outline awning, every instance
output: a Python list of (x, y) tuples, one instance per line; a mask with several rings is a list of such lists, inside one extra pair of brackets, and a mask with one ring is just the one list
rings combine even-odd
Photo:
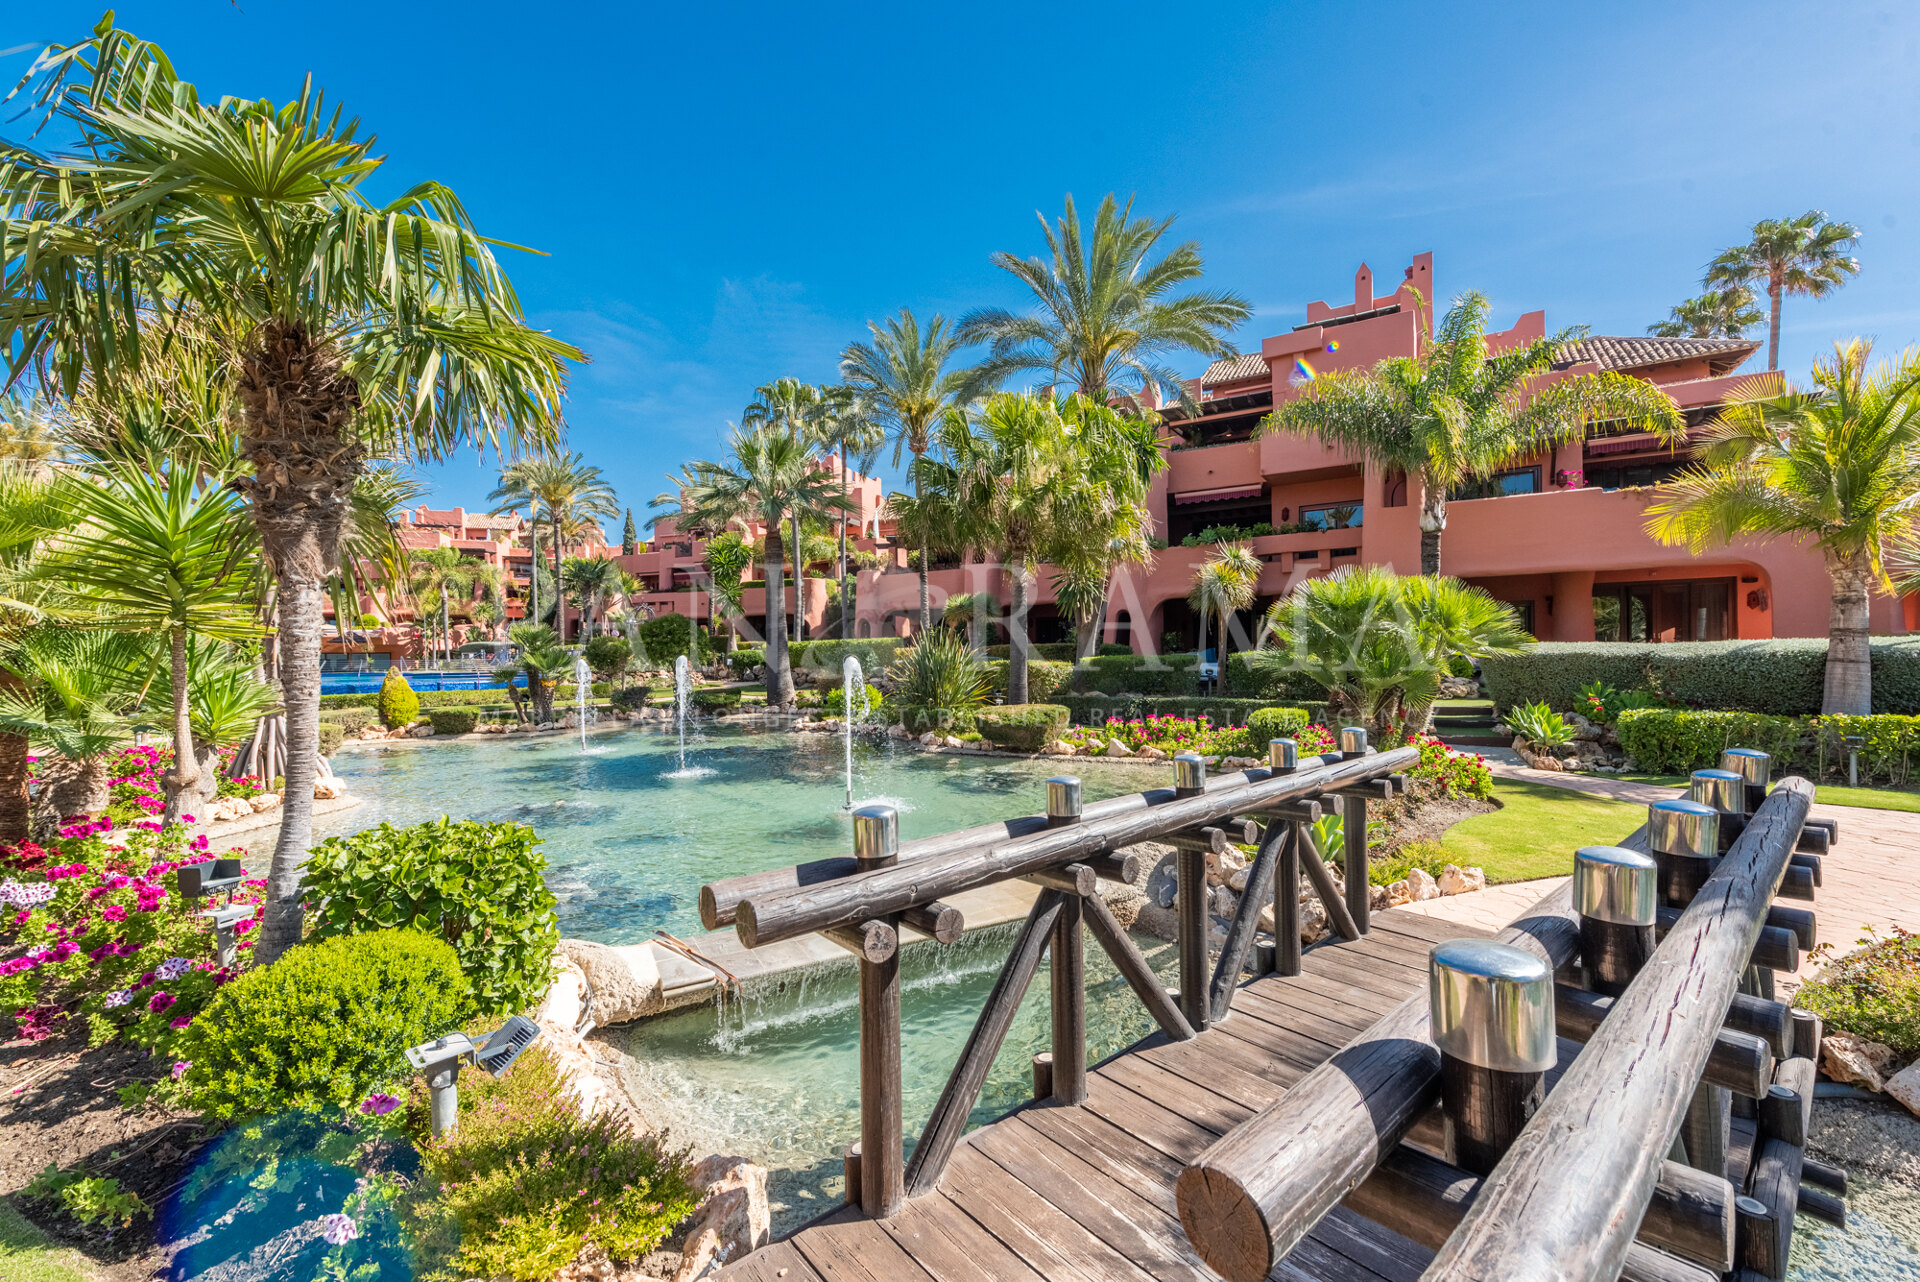
[(1587, 455), (1607, 455), (1651, 452), (1666, 447), (1661, 438), (1653, 433), (1588, 441), (1585, 446)]
[(1262, 496), (1265, 489), (1264, 485), (1256, 484), (1188, 492), (1172, 495), (1173, 502), (1177, 505), (1208, 503), (1232, 500), (1258, 498)]

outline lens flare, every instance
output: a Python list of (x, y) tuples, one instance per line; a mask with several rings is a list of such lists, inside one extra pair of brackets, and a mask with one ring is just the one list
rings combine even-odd
[(1340, 347), (1338, 340), (1328, 340), (1325, 346), (1327, 351), (1331, 353), (1339, 351)]
[(1295, 362), (1291, 381), (1297, 385), (1312, 382), (1317, 378), (1317, 373), (1309, 362), (1302, 358), (1297, 358)]

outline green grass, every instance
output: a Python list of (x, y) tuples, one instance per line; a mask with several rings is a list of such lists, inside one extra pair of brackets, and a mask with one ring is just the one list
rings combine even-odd
[(50, 1246), (45, 1235), (22, 1217), (8, 1200), (0, 1197), (0, 1277), (9, 1282), (90, 1282), (90, 1276), (77, 1251)]
[(1440, 843), (1452, 863), (1483, 868), (1491, 884), (1571, 874), (1573, 850), (1585, 845), (1613, 845), (1631, 834), (1644, 821), (1645, 805), (1525, 781), (1497, 780), (1494, 794), (1502, 809), (1461, 821), (1446, 831)]
[[(1889, 788), (1852, 787), (1822, 784), (1816, 786), (1816, 802), (1822, 804), (1914, 813), (1920, 813), (1920, 791)], [(1614, 777), (1633, 782), (1682, 789), (1688, 786), (1688, 779), (1678, 776), (1643, 774), (1623, 774)]]

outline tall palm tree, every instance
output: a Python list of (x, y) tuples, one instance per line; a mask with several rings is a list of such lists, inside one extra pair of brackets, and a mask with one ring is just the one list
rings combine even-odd
[(189, 310), (224, 340), (239, 371), (237, 405), (241, 451), (254, 470), (241, 484), (276, 578), (279, 661), (287, 711), (286, 795), (256, 959), (269, 963), (301, 936), (301, 865), (311, 841), (324, 587), (367, 451), (436, 459), (463, 445), (548, 447), (558, 436), (565, 363), (581, 353), (527, 325), (508, 279), (452, 191), (437, 183), (417, 183), (383, 204), (368, 197), (384, 162), (355, 122), (328, 108), (309, 82), (285, 104), (240, 97), (203, 98), (158, 47), (114, 28), (109, 15), (85, 42), (50, 50), (34, 65), (32, 99), (78, 141), (59, 158), (13, 144), (0, 149), (0, 340), (15, 376), (35, 364), (42, 383), (71, 393), (83, 376), (136, 364), (156, 344), (149, 330)]
[(870, 398), (849, 385), (821, 387), (819, 398), (806, 420), (808, 432), (824, 450), (830, 451), (839, 458), (841, 496), (847, 500), (848, 507), (837, 515), (837, 571), (840, 611), (838, 631), (842, 638), (850, 636), (851, 612), (848, 566), (848, 524), (858, 510), (851, 500), (850, 475), (870, 468), (886, 436), (886, 429), (874, 414)]
[[(814, 426), (823, 420), (824, 389), (787, 376), (757, 388), (755, 399), (742, 413), (741, 426), (749, 430), (765, 428), (793, 434), (807, 449), (809, 466), (821, 467), (817, 452), (820, 437)], [(787, 551), (792, 555), (795, 603), (792, 639), (797, 643), (805, 641), (806, 592), (805, 577), (810, 561), (801, 522), (810, 514), (796, 508), (788, 512), (791, 529)]]
[(1125, 565), (1151, 566), (1154, 524), (1145, 504), (1153, 476), (1168, 465), (1151, 419), (1125, 415), (1078, 393), (1060, 399), (1059, 410), (1070, 431), (1080, 437), (1089, 456), (1098, 461), (1098, 485), (1092, 492), (1105, 500), (1085, 513), (1068, 545), (1061, 549), (1056, 585), (1065, 591), (1056, 598), (1061, 610), (1076, 621), (1077, 658), (1089, 658), (1097, 648), (1114, 574)]
[(1782, 300), (1789, 293), (1820, 299), (1858, 272), (1858, 261), (1849, 253), (1858, 239), (1858, 229), (1850, 223), (1829, 221), (1822, 211), (1812, 210), (1795, 218), (1761, 220), (1754, 225), (1748, 243), (1727, 249), (1706, 266), (1703, 283), (1707, 288), (1764, 285), (1769, 301), (1768, 370), (1777, 370)]
[[(588, 465), (580, 452), (560, 454), (542, 453), (515, 460), (502, 469), (498, 485), (487, 497), (494, 515), (524, 510), (530, 522), (546, 521), (550, 533), (556, 633), (565, 638), (565, 616), (559, 588), (564, 547), (568, 544), (568, 529), (582, 530), (596, 518), (611, 518), (622, 512), (613, 487), (604, 478), (600, 467)], [(539, 560), (536, 539), (535, 562)]]
[(1672, 400), (1651, 384), (1611, 371), (1561, 378), (1536, 388), (1532, 383), (1551, 368), (1583, 331), (1569, 329), (1492, 356), (1487, 353), (1486, 324), (1490, 306), (1482, 293), (1473, 290), (1458, 297), (1441, 321), (1433, 340), (1418, 356), (1387, 358), (1368, 370), (1327, 374), (1306, 385), (1305, 393), (1262, 419), (1259, 432), (1293, 431), (1360, 452), (1375, 463), (1420, 480), (1421, 572), (1439, 573), (1449, 490), (1550, 445), (1581, 438), (1598, 421), (1621, 421), (1652, 430), (1671, 442), (1683, 438), (1686, 424)]
[(735, 622), (741, 611), (743, 576), (752, 563), (752, 552), (743, 536), (734, 530), (728, 530), (707, 539), (701, 556), (708, 576), (710, 614), (724, 617), (728, 626), (728, 652), (735, 648), (738, 632)]
[(1911, 349), (1868, 370), (1871, 343), (1858, 339), (1836, 344), (1833, 360), (1814, 365), (1811, 391), (1792, 389), (1780, 397), (1731, 404), (1706, 431), (1700, 462), (1662, 486), (1648, 513), (1648, 529), (1657, 539), (1700, 551), (1749, 533), (1811, 540), (1822, 552), (1833, 586), (1823, 702), (1826, 714), (1864, 715), (1872, 711), (1868, 597), (1873, 584), (1889, 585), (1884, 556), (1890, 544), (1908, 535), (1920, 508), (1920, 351)]
[(441, 652), (451, 657), (451, 600), (458, 597), (463, 603), (470, 600), (482, 581), (479, 574), (480, 564), (455, 548), (434, 548), (412, 552), (410, 556), (411, 574), (410, 589), (415, 601), (423, 603), (433, 602), (428, 609), (437, 609), (438, 621), (437, 636)]
[(698, 460), (685, 465), (674, 483), (677, 489), (657, 495), (652, 506), (673, 508), (682, 529), (722, 530), (735, 520), (756, 523), (765, 528), (766, 660), (769, 705), (783, 707), (793, 704), (794, 690), (785, 625), (783, 522), (798, 511), (842, 511), (846, 502), (836, 491), (829, 475), (815, 466), (810, 445), (795, 431), (771, 424), (757, 429), (735, 428), (730, 435), (728, 460)]
[(582, 613), (585, 634), (597, 635), (608, 602), (619, 590), (621, 572), (616, 562), (609, 558), (577, 557), (567, 559), (562, 568), (562, 584)]
[(1004, 308), (978, 308), (962, 319), (956, 335), (961, 344), (987, 343), (989, 352), (967, 379), (970, 393), (997, 388), (1016, 373), (1040, 374), (1048, 385), (1065, 385), (1102, 403), (1121, 395), (1171, 392), (1185, 404), (1194, 404), (1185, 383), (1165, 360), (1175, 353), (1194, 352), (1217, 358), (1236, 354), (1228, 335), (1253, 314), (1247, 300), (1228, 291), (1176, 289), (1204, 274), (1199, 245), (1187, 241), (1161, 252), (1161, 243), (1175, 219), (1133, 218), (1131, 197), (1123, 208), (1110, 192), (1101, 202), (1089, 238), (1084, 237), (1072, 195), (1056, 227), (1037, 213), (1049, 252), (1048, 260), (996, 252), (990, 259), (1032, 291), (1038, 311), (1022, 315)]
[[(898, 316), (882, 323), (868, 322), (872, 343), (852, 342), (841, 355), (841, 378), (865, 398), (873, 415), (894, 439), (893, 465), (900, 465), (903, 448), (918, 462), (929, 451), (936, 426), (957, 402), (965, 375), (947, 366), (961, 344), (937, 312), (923, 331), (911, 310), (904, 307)], [(918, 629), (924, 633), (932, 627), (928, 574), (930, 550), (923, 538), (920, 542)], [(912, 469), (916, 488), (921, 484), (917, 467)]]
[(36, 571), (49, 587), (43, 606), (76, 623), (163, 641), (169, 663), (174, 761), (165, 778), (167, 820), (177, 819), (186, 805), (199, 803), (203, 790), (188, 708), (189, 640), (238, 641), (257, 639), (263, 631), (254, 618), (262, 569), (243, 503), (221, 476), (204, 487), (185, 475), (158, 479), (137, 466), (117, 465), (91, 475), (68, 473), (56, 484), (55, 497), (80, 523), (58, 539)]
[(1229, 621), (1234, 614), (1251, 606), (1257, 595), (1259, 579), (1263, 564), (1248, 545), (1223, 542), (1216, 545), (1215, 553), (1198, 568), (1188, 600), (1200, 618), (1200, 653), (1205, 655), (1209, 616), (1218, 619), (1220, 630), (1220, 669), (1224, 674), (1228, 648)]
[(1686, 300), (1672, 307), (1669, 318), (1648, 327), (1648, 332), (1656, 337), (1742, 338), (1745, 331), (1763, 319), (1750, 289), (1744, 285), (1734, 285), (1723, 289), (1709, 289), (1698, 297)]

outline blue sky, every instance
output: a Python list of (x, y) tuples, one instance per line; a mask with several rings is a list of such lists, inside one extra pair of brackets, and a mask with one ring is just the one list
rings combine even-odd
[[(1776, 3), (1137, 5), (544, 4), (133, 0), (118, 7), (120, 25), (161, 42), (203, 91), (285, 98), (306, 72), (379, 135), (394, 188), (431, 176), (456, 188), (485, 232), (547, 251), (508, 261), (532, 318), (594, 355), (574, 376), (569, 435), (640, 515), (681, 460), (712, 453), (756, 385), (785, 374), (825, 381), (865, 321), (911, 304), (919, 315), (1025, 301), (987, 254), (1038, 250), (1035, 213), (1116, 190), (1203, 246), (1211, 284), (1237, 289), (1255, 305), (1242, 346), (1296, 323), (1311, 298), (1350, 299), (1352, 270), (1363, 260), (1388, 284), (1415, 252), (1434, 250), (1439, 291), (1485, 290), (1501, 323), (1543, 306), (1550, 324), (1636, 334), (1697, 288), (1701, 265), (1758, 219), (1820, 208), (1860, 226), (1862, 275), (1827, 301), (1788, 300), (1782, 364), (1800, 375), (1834, 337), (1863, 333), (1896, 350), (1920, 334), (1920, 5)], [(100, 6), (50, 0), (0, 11), (0, 76), (18, 77), (40, 43), (82, 35)], [(427, 470), (438, 503), (481, 503), (494, 471), (467, 458)]]

